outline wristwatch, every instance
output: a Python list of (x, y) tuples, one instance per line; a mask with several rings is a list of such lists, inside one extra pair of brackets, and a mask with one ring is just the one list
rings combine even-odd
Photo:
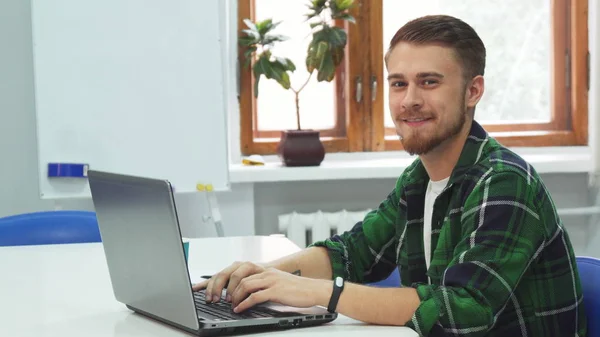
[(329, 313), (334, 313), (336, 309), (339, 298), (342, 291), (344, 287), (344, 280), (343, 278), (339, 276), (335, 278), (333, 285), (333, 290), (331, 298), (327, 309)]

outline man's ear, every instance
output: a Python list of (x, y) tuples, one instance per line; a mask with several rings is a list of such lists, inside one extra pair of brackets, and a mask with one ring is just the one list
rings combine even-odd
[(475, 107), (480, 100), (484, 92), (484, 76), (479, 75), (470, 80), (466, 88), (465, 103), (467, 108), (471, 109), (475, 108)]

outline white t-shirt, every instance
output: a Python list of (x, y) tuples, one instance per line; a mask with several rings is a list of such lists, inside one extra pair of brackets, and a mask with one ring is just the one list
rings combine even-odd
[(431, 258), (431, 236), (432, 224), (431, 224), (433, 208), (435, 200), (437, 197), (447, 185), (449, 177), (443, 180), (435, 181), (430, 180), (427, 189), (425, 198), (424, 221), (424, 245), (426, 265), (428, 270), (430, 264)]

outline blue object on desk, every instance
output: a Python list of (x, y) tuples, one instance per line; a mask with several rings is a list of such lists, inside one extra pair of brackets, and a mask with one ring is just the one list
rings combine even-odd
[(600, 316), (600, 259), (589, 257), (578, 256), (576, 259), (583, 290), (583, 298), (585, 307), (585, 311), (587, 319), (587, 335), (590, 337), (600, 337), (600, 320), (598, 319)]
[(400, 287), (401, 285), (400, 276), (398, 268), (396, 268), (387, 278), (381, 281), (371, 283), (366, 284), (370, 286), (381, 287)]
[(83, 178), (87, 177), (88, 168), (89, 168), (88, 164), (66, 163), (48, 163), (48, 177), (62, 177)]
[(66, 210), (64, 211), (48, 211), (29, 213), (16, 215), (0, 218), (0, 246), (42, 245), (55, 244), (101, 242), (101, 238), (98, 226), (95, 212)]
[(188, 262), (189, 256), (189, 241), (183, 241), (184, 253), (184, 255), (186, 263)]

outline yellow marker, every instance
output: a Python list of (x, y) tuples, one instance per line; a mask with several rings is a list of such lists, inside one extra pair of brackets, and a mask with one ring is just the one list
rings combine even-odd
[(203, 192), (207, 192), (204, 194), (209, 209), (210, 215), (203, 221), (212, 220), (215, 226), (217, 234), (220, 238), (224, 236), (222, 225), (222, 220), (216, 196), (214, 192), (214, 188), (212, 184), (205, 184), (197, 183), (196, 187), (198, 191)]
[(250, 166), (260, 166), (265, 165), (265, 162), (261, 155), (252, 155), (248, 157), (242, 159), (242, 163), (245, 165)]

